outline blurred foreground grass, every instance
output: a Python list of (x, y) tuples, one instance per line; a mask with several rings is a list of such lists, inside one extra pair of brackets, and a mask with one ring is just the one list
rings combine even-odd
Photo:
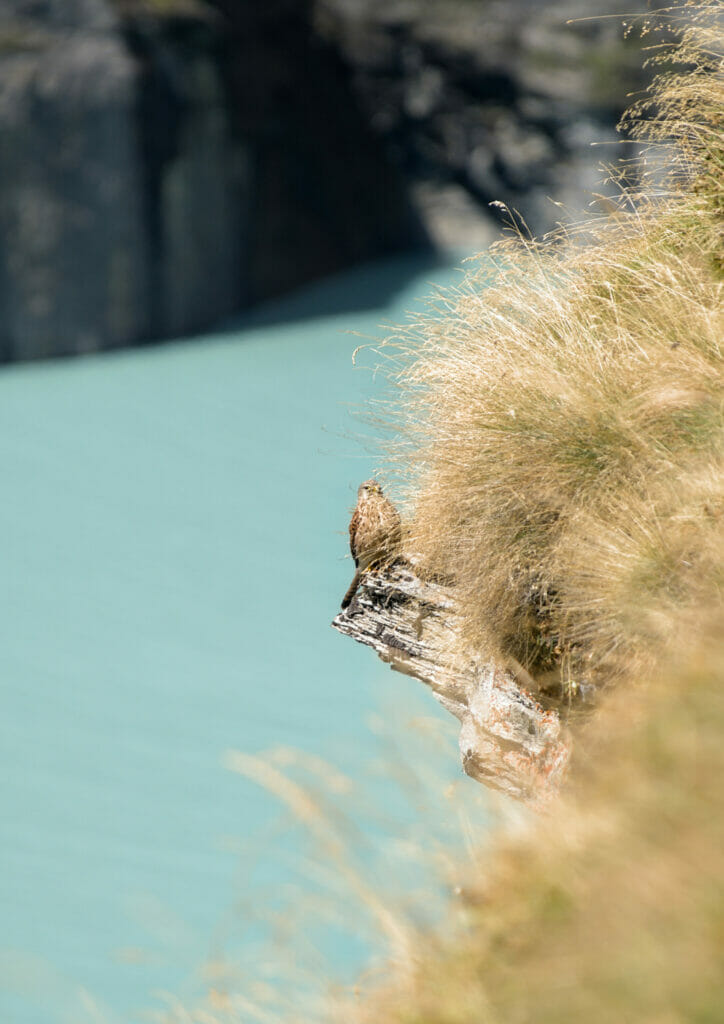
[(520, 840), (500, 843), (483, 878), (472, 874), (461, 896), (464, 920), (453, 938), (440, 940), (430, 933), (419, 941), (413, 974), (377, 993), (352, 1020), (413, 1024), (546, 1024), (636, 1022), (713, 1024), (722, 1020), (724, 1004), (724, 736), (724, 645), (713, 637), (671, 672), (646, 686), (612, 696), (587, 734), (571, 791), (551, 813)]

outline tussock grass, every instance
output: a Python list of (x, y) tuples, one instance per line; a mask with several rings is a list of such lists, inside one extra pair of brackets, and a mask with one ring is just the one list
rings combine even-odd
[(724, 648), (716, 636), (711, 636), (675, 670), (631, 694), (621, 687), (607, 696), (588, 732), (585, 760), (579, 755), (573, 792), (521, 839), (500, 843), (485, 872), (472, 875), (460, 898), (466, 919), (453, 941), (431, 933), (419, 937), (416, 975), (380, 990), (355, 1012), (339, 1017), (353, 1024), (525, 1024), (611, 1024), (616, 1021), (631, 1024), (712, 1024), (721, 1020), (724, 1003), (724, 793), (720, 784), (724, 767)]
[[(487, 261), (471, 271), (459, 288), (437, 295), (428, 314), (399, 332), (382, 348), (397, 388), (390, 412), (396, 429), (388, 468), (405, 481), (410, 546), (434, 573), (455, 579), (470, 647), (494, 649), (523, 661), (544, 685), (552, 673), (570, 700), (584, 681), (604, 688), (595, 716), (580, 723), (569, 787), (547, 814), (483, 852), (474, 838), (468, 870), (452, 852), (443, 875), (451, 893), (448, 924), (433, 929), (387, 920), (388, 905), (353, 877), (351, 885), (392, 935), (399, 963), (317, 1018), (357, 1024), (713, 1024), (723, 1019), (724, 995), (724, 639), (723, 631), (724, 537), (722, 294), (724, 259), (724, 69), (722, 65), (724, 4), (684, 4), (658, 17), (673, 19), (669, 35), (659, 28), (651, 60), (659, 72), (651, 91), (628, 115), (630, 135), (654, 143), (638, 192), (624, 191), (610, 214), (538, 242), (519, 237), (496, 246), (494, 282)], [(261, 1012), (231, 994), (181, 1019), (218, 1024), (285, 1018)], [(326, 827), (302, 793), (248, 759), (231, 766), (266, 778), (313, 828)], [(656, 155), (659, 142), (669, 167), (664, 172)], [(293, 1008), (286, 1019), (306, 1019)]]
[(402, 409), (392, 464), (406, 472), (411, 544), (434, 571), (455, 577), (467, 619), (467, 642), (518, 656), (540, 676), (554, 669), (572, 699), (578, 682), (619, 683), (600, 696), (597, 714), (580, 725), (568, 788), (549, 813), (514, 841), (501, 838), (484, 871), (472, 870), (455, 911), (466, 915), (451, 939), (441, 932), (419, 936), (415, 977), (394, 978), (346, 1017), (352, 1024), (574, 1024), (720, 1022), (724, 1006), (724, 629), (724, 526), (722, 327), (724, 138), (723, 5), (683, 4), (675, 11), (688, 19), (653, 52), (659, 72), (650, 96), (633, 108), (628, 121), (634, 137), (664, 143), (670, 169), (655, 168), (635, 196), (626, 192), (610, 217), (585, 224), (571, 239), (519, 240), (498, 246), (496, 280), (486, 289), (483, 268), (438, 301), (438, 310), (389, 342)]
[(534, 674), (557, 673), (569, 697), (579, 684), (646, 672), (680, 641), (682, 610), (719, 599), (722, 574), (713, 561), (722, 520), (721, 458), (724, 422), (722, 281), (724, 153), (720, 5), (682, 5), (651, 60), (660, 65), (650, 94), (631, 110), (625, 123), (632, 138), (662, 144), (670, 165), (663, 175), (652, 147), (639, 191), (623, 190), (613, 212), (539, 241), (516, 236), (493, 247), (493, 280), (487, 259), (468, 273), (460, 287), (437, 295), (428, 314), (384, 343), (394, 378), (392, 465), (407, 481), (406, 501), (410, 514), (410, 544), (431, 569), (455, 580), (466, 619), (468, 645), (513, 655)]

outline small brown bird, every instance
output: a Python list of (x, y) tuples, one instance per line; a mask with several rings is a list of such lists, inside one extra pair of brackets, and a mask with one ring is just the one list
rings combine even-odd
[(358, 588), (363, 572), (374, 564), (393, 558), (399, 548), (401, 540), (401, 524), (399, 515), (393, 504), (383, 495), (381, 486), (376, 480), (372, 479), (362, 483), (358, 490), (357, 504), (349, 525), (350, 549), (357, 570), (350, 586), (342, 601), (342, 608), (346, 608), (352, 600)]

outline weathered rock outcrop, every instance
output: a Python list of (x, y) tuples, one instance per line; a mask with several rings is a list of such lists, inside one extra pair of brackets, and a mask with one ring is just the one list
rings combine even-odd
[(459, 745), (462, 767), (469, 776), (515, 798), (540, 804), (556, 793), (567, 768), (572, 744), (555, 708), (544, 709), (509, 667), (489, 658), (465, 654), (460, 638), (460, 619), (454, 588), (423, 577), (409, 561), (403, 560), (364, 574), (352, 603), (338, 614), (331, 625), (343, 634), (371, 647), (394, 670), (415, 677), (428, 686), (439, 703), (460, 722)]

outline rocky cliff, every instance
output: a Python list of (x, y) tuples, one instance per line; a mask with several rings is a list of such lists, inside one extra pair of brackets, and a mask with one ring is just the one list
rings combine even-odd
[(238, 307), (241, 297), (239, 267), (244, 249), (243, 204), (248, 178), (249, 151), (232, 137), (215, 60), (213, 26), (206, 32), (194, 31), (193, 46), (185, 45), (183, 21), (163, 40), (144, 33), (140, 23), (131, 34), (104, 0), (8, 0), (0, 32), (0, 348), (4, 359), (20, 359), (121, 346), (155, 336), (191, 331)]
[(5, 0), (0, 11), (0, 360), (23, 359), (104, 349), (203, 330), (234, 310), (359, 261), (418, 244), (484, 245), (494, 233), (487, 203), (499, 198), (518, 207), (537, 231), (551, 225), (557, 213), (544, 197), (549, 193), (574, 203), (595, 178), (588, 142), (609, 133), (623, 104), (621, 46), (612, 22), (565, 30), (565, 18), (591, 12), (592, 0), (571, 0), (567, 5), (517, 0), (268, 0), (263, 4), (225, 0)]
[(302, 5), (267, 3), (262, 10), (243, 5), (243, 15), (189, 0), (141, 4), (100, 0), (5, 0), (0, 17), (0, 359), (13, 360), (98, 350), (199, 331), (249, 303), (341, 267), (420, 240), (399, 173), (390, 164), (347, 93), (342, 66), (329, 45), (314, 38)]
[(353, 90), (368, 122), (385, 142), (390, 158), (404, 170), (420, 215), (434, 241), (447, 246), (486, 244), (506, 215), (489, 205), (501, 201), (519, 212), (533, 234), (548, 231), (562, 218), (560, 205), (576, 213), (591, 201), (591, 191), (600, 189), (600, 163), (613, 163), (617, 157), (615, 126), (633, 90), (640, 89), (646, 79), (637, 32), (625, 38), (621, 19), (636, 22), (634, 11), (646, 5), (616, 0), (423, 0), (318, 0), (315, 12), (318, 31), (338, 48), (350, 72)]

